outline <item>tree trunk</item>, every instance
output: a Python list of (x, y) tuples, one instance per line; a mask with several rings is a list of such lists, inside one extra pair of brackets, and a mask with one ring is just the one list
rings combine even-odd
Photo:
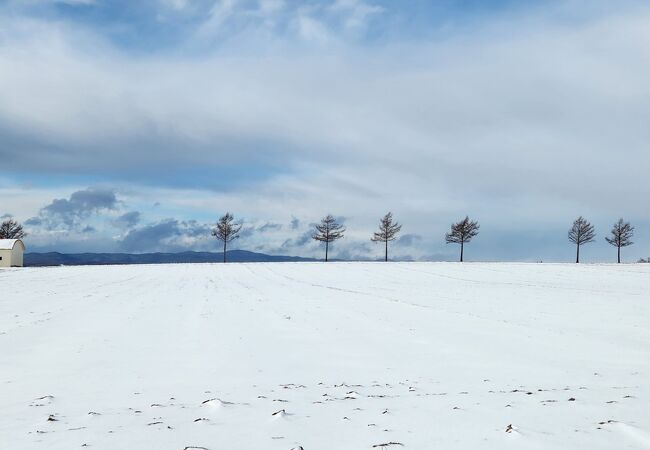
[(385, 243), (385, 262), (389, 261), (388, 260), (388, 240), (386, 240)]
[(460, 262), (463, 262), (464, 244), (463, 241), (462, 243), (461, 241), (461, 249), (460, 258)]
[(226, 252), (227, 244), (226, 240), (224, 240), (223, 253), (223, 263), (226, 263)]
[(328, 260), (328, 246), (329, 242), (327, 240), (326, 242), (326, 249), (325, 262), (329, 261)]
[(576, 253), (576, 263), (579, 263), (579, 256), (580, 244), (576, 244), (577, 248)]
[(618, 262), (620, 265), (621, 260), (620, 258), (621, 248), (622, 247), (618, 246)]

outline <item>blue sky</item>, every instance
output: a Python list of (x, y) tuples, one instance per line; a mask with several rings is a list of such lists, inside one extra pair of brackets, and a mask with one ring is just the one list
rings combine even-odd
[(650, 215), (646, 207), (648, 195), (650, 88), (650, 8), (640, 1), (516, 1), (226, 0), (146, 0), (141, 2), (90, 0), (0, 0), (0, 216), (11, 215), (26, 223), (30, 251), (168, 251), (217, 249), (208, 228), (226, 210), (245, 220), (247, 233), (237, 246), (270, 253), (318, 256), (321, 248), (307, 239), (311, 225), (328, 212), (339, 216), (348, 225), (348, 236), (334, 246), (335, 257), (379, 257), (380, 249), (368, 240), (380, 216), (390, 209), (403, 225), (405, 238), (393, 246), (396, 258), (456, 259), (457, 249), (443, 243), (449, 223), (468, 214), (482, 222), (481, 233), (467, 250), (468, 260), (570, 261), (573, 253), (565, 234), (575, 216), (584, 215), (596, 225), (600, 238), (582, 253), (587, 261), (605, 261), (616, 254), (604, 241), (605, 232), (621, 215), (637, 225), (636, 244), (623, 253), (629, 261), (650, 254)]

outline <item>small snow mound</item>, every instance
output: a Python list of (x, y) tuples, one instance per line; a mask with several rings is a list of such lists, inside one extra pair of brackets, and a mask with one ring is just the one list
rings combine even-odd
[(219, 409), (230, 406), (234, 405), (236, 403), (220, 400), (222, 399), (216, 398), (213, 398), (203, 401), (201, 405), (207, 407), (211, 409)]
[(34, 406), (36, 407), (49, 405), (53, 402), (54, 398), (54, 396), (50, 395), (44, 395), (46, 396), (39, 397), (33, 400), (30, 406)]
[(353, 391), (346, 392), (344, 399), (357, 399), (361, 397), (361, 394), (356, 391), (353, 390)]
[(282, 409), (270, 414), (275, 418), (283, 418), (288, 416), (289, 414), (284, 410), (286, 409)]

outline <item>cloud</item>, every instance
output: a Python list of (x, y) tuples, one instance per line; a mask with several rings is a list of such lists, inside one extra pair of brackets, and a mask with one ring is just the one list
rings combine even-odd
[(329, 7), (332, 11), (346, 15), (344, 22), (346, 27), (355, 29), (358, 28), (364, 28), (367, 24), (367, 22), (372, 16), (383, 12), (384, 8), (380, 6), (367, 3), (360, 0), (337, 0)]
[[(278, 159), (289, 173), (312, 168), (354, 170), (366, 163), (390, 177), (383, 187), (371, 173), (359, 177), (359, 184), (381, 196), (402, 181), (417, 192), (438, 182), (450, 190), (456, 174), (462, 182), (456, 195), (469, 198), (476, 191), (503, 195), (510, 185), (531, 193), (540, 193), (539, 184), (552, 172), (555, 190), (566, 190), (580, 197), (587, 194), (574, 188), (568, 168), (589, 163), (595, 170), (584, 171), (590, 183), (604, 174), (597, 162), (618, 144), (647, 162), (640, 150), (648, 134), (643, 127), (642, 100), (645, 92), (640, 75), (646, 69), (641, 61), (618, 61), (628, 70), (612, 70), (617, 61), (602, 57), (598, 48), (580, 46), (600, 37), (612, 47), (608, 54), (626, 54), (645, 38), (639, 21), (627, 17), (583, 25), (573, 30), (558, 29), (555, 38), (539, 38), (535, 31), (511, 30), (507, 40), (480, 36), (438, 44), (413, 44), (407, 53), (405, 48), (342, 51), (339, 57), (319, 62), (298, 51), (290, 64), (277, 54), (272, 60), (234, 59), (209, 56), (205, 59), (181, 60), (173, 56), (142, 62), (112, 51), (96, 57), (80, 51), (64, 37), (53, 39), (58, 45), (44, 49), (19, 40), (9, 47), (26, 51), (4, 51), (0, 64), (8, 75), (0, 121), (12, 125), (5, 132), (21, 142), (29, 134), (29, 146), (43, 149), (44, 159), (28, 151), (3, 150), (11, 169), (66, 173), (85, 172), (123, 176), (135, 164), (141, 166), (141, 176), (152, 181), (159, 171), (175, 166), (188, 177), (199, 166), (209, 172), (224, 161), (237, 167), (251, 167), (258, 158)], [(37, 75), (50, 66), (61, 67), (61, 76), (53, 74), (44, 87)], [(91, 86), (89, 98), (79, 97), (73, 87), (76, 83)], [(271, 163), (258, 179), (262, 181), (278, 173)], [(402, 54), (422, 54), (422, 62), (414, 66)], [(617, 103), (622, 114), (611, 116), (607, 104)], [(149, 87), (135, 89), (140, 78), (147, 78)], [(397, 175), (408, 166), (412, 181)], [(629, 183), (606, 186), (616, 190), (629, 189)], [(597, 140), (589, 130), (603, 129), (602, 138)], [(624, 28), (629, 39), (615, 35)], [(559, 66), (568, 67), (563, 73), (552, 69)], [(598, 70), (586, 70), (587, 65), (598, 65)], [(607, 86), (626, 86), (614, 92)], [(463, 160), (455, 158), (462, 150)]]
[(280, 246), (280, 252), (284, 254), (289, 254), (297, 251), (297, 249), (302, 248), (308, 244), (313, 242), (312, 236), (314, 232), (313, 232), (312, 228), (308, 230), (304, 231), (297, 237), (293, 238), (285, 239)]
[(190, 0), (163, 0), (162, 3), (165, 6), (167, 6), (176, 11), (181, 11), (189, 7), (190, 3)]
[(282, 225), (277, 223), (267, 222), (269, 223), (264, 223), (264, 224), (257, 227), (257, 231), (259, 232), (276, 231), (282, 229)]
[(79, 224), (80, 220), (88, 218), (91, 215), (103, 211), (116, 209), (118, 202), (114, 191), (108, 189), (98, 188), (88, 188), (80, 191), (73, 192), (68, 199), (54, 199), (51, 203), (40, 210), (39, 216), (29, 219), (26, 223), (30, 225), (38, 225), (47, 224), (48, 227), (53, 228), (60, 226), (64, 226), (68, 228), (72, 228)]
[[(72, 199), (58, 193), (43, 198), (64, 198), (42, 215), (23, 201), (23, 185), (67, 186), (87, 185), (87, 179), (109, 180), (148, 200), (132, 206), (142, 212), (142, 223), (159, 223), (169, 217), (209, 221), (208, 212), (228, 208), (250, 219), (250, 224), (288, 223), (292, 214), (300, 220), (282, 230), (264, 231), (268, 247), (316, 253), (306, 226), (328, 211), (346, 216), (351, 243), (375, 229), (379, 211), (394, 210), (406, 233), (423, 236), (406, 251), (415, 258), (446, 254), (443, 236), (450, 223), (468, 214), (481, 220), (483, 232), (476, 243), (476, 255), (506, 255), (490, 227), (510, 231), (513, 227), (553, 237), (553, 246), (536, 243), (510, 254), (522, 260), (565, 245), (565, 225), (582, 212), (604, 230), (621, 214), (636, 223), (648, 223), (650, 215), (642, 206), (650, 191), (647, 182), (650, 94), (645, 44), (650, 38), (650, 8), (638, 2), (551, 2), (541, 7), (499, 8), (499, 12), (472, 18), (447, 16), (447, 27), (420, 23), (395, 2), (381, 2), (384, 11), (367, 11), (377, 3), (346, 0), (337, 2), (275, 2), (189, 2), (165, 23), (151, 27), (156, 51), (137, 46), (146, 36), (123, 34), (109, 23), (81, 22), (79, 18), (29, 14), (20, 8), (0, 18), (0, 148), (2, 192), (3, 206), (32, 222), (78, 223), (88, 219), (87, 213), (70, 212)], [(609, 161), (629, 162), (619, 177)], [(262, 245), (251, 230), (250, 245)], [(649, 245), (639, 234), (637, 249)], [(122, 210), (101, 210), (114, 218)], [(300, 31), (300, 17), (306, 18), (306, 30)], [(138, 28), (131, 22), (118, 30)], [(353, 27), (355, 14), (364, 19)], [(164, 202), (153, 212), (149, 205)]]
[(262, 15), (266, 16), (278, 13), (288, 6), (285, 0), (258, 0), (259, 7), (259, 11)]
[(357, 241), (346, 243), (342, 241), (337, 241), (329, 246), (330, 258), (348, 260), (364, 260), (375, 259), (372, 257), (376, 250), (369, 242), (359, 242)]
[(54, 3), (59, 3), (76, 6), (77, 5), (83, 5), (87, 6), (89, 5), (93, 5), (97, 3), (97, 0), (53, 0)]
[(267, 234), (275, 232), (282, 230), (282, 225), (278, 223), (270, 222), (264, 222), (260, 224), (254, 224), (244, 224), (240, 233), (240, 238), (244, 241), (249, 238), (261, 234)]
[(37, 217), (31, 217), (25, 221), (25, 224), (31, 226), (40, 226), (43, 224), (43, 220), (41, 218)]
[(137, 229), (129, 231), (127, 235), (121, 240), (120, 245), (124, 250), (132, 252), (154, 251), (160, 249), (163, 242), (179, 237), (181, 234), (178, 221), (170, 219), (160, 223), (147, 225)]
[(132, 228), (140, 222), (141, 218), (141, 213), (138, 211), (130, 211), (123, 214), (116, 218), (113, 222), (117, 227), (124, 228)]
[(422, 241), (422, 236), (421, 236), (417, 234), (403, 234), (403, 235), (399, 237), (396, 241), (397, 244), (401, 246), (411, 246)]
[(306, 41), (315, 43), (320, 45), (324, 45), (328, 43), (333, 39), (327, 27), (319, 20), (307, 14), (303, 14), (296, 18), (297, 27), (300, 36)]
[(208, 19), (202, 26), (202, 30), (204, 33), (209, 29), (217, 30), (223, 26), (235, 13), (238, 2), (237, 0), (216, 0), (209, 11), (208, 15)]
[(173, 252), (184, 251), (192, 249), (207, 248), (213, 241), (210, 236), (210, 226), (192, 220), (186, 221), (181, 221), (174, 219), (167, 219), (157, 223), (149, 224), (129, 231), (119, 242), (119, 248), (128, 252), (147, 252), (162, 251)]

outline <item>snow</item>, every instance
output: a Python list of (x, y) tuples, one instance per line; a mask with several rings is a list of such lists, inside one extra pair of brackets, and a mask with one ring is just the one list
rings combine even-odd
[(551, 448), (574, 449), (650, 448), (650, 265), (616, 265), (404, 263), (261, 263), (183, 265), (103, 266), (9, 269), (0, 271), (0, 449), (69, 449), (84, 446), (99, 449), (364, 449), (534, 449)]
[(0, 250), (12, 250), (17, 242), (20, 240), (16, 239), (0, 239)]

